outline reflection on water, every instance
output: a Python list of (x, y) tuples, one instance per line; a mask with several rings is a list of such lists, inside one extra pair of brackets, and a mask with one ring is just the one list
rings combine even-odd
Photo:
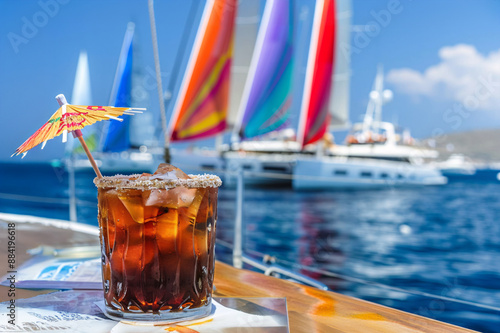
[[(299, 193), (288, 189), (245, 189), (244, 211), (244, 249), (249, 253), (254, 251), (275, 256), (280, 260), (315, 268), (407, 290), (413, 290), (500, 307), (500, 203), (500, 184), (455, 182), (445, 186), (413, 189), (394, 189), (374, 191), (314, 192)], [(381, 288), (377, 285), (360, 283), (299, 269), (303, 273), (320, 280), (336, 291), (432, 318), (486, 332), (495, 332), (500, 324), (500, 313), (470, 306)], [(45, 165), (14, 163), (0, 165), (0, 193), (60, 198), (61, 203), (17, 201), (0, 195), (0, 211), (67, 219), (69, 214), (63, 202), (67, 195), (67, 181), (62, 170)], [(96, 225), (96, 191), (92, 181), (93, 173), (77, 176), (77, 193), (80, 203), (78, 210), (79, 221)], [(232, 243), (236, 193), (234, 189), (221, 188), (219, 199), (219, 218), (217, 230), (218, 238)], [(227, 248), (217, 246), (218, 260), (231, 262), (231, 253)]]
[[(316, 192), (299, 193), (286, 189), (246, 189), (244, 211), (244, 247), (248, 252), (255, 251), (275, 256), (282, 260), (404, 289), (415, 290), (452, 298), (456, 298), (500, 307), (500, 266), (497, 261), (500, 254), (500, 185), (483, 183), (453, 183), (447, 186), (412, 189), (396, 189), (372, 191)], [(499, 313), (469, 306), (385, 289), (372, 285), (351, 282), (302, 269), (301, 272), (320, 280), (336, 291), (440, 320), (483, 331), (494, 331), (500, 322)], [(235, 210), (234, 190), (222, 189), (220, 195), (218, 236), (223, 240), (232, 241), (232, 222)]]

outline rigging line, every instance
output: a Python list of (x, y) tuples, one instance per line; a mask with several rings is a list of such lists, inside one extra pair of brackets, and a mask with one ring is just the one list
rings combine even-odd
[(500, 311), (500, 307), (459, 299), (452, 298), (450, 297), (423, 292), (418, 291), (409, 289), (404, 289), (396, 287), (385, 285), (380, 283), (352, 277), (347, 276), (332, 272), (326, 271), (321, 269), (304, 266), (294, 263), (287, 262), (292, 265), (297, 267), (297, 266), (309, 271), (323, 274), (332, 277), (340, 278), (348, 281), (355, 282), (363, 284), (370, 285), (395, 291), (403, 293), (426, 297), (433, 298), (445, 301), (453, 302), (495, 311)]
[(155, 20), (154, 7), (154, 0), (148, 0), (148, 5), (150, 22), (152, 39), (154, 57), (157, 86), (160, 108), (161, 121), (163, 133), (164, 133), (165, 147), (167, 147), (168, 141), (167, 128), (167, 124), (162, 84), (160, 67), (158, 45)]
[[(431, 298), (452, 302), (500, 312), (500, 307), (459, 299), (413, 290), (409, 290), (391, 286), (376, 282), (366, 280), (328, 271), (322, 269), (310, 267), (280, 259), (273, 256), (277, 262), (286, 264), (295, 268), (312, 272), (319, 273), (332, 277), (361, 284), (369, 285), (402, 293)], [(245, 250), (245, 252), (258, 257), (263, 257), (268, 255), (252, 250)], [(231, 243), (218, 239), (216, 243), (232, 249), (233, 245)]]
[[(51, 198), (35, 196), (20, 195), (16, 194), (4, 193), (0, 193), (0, 199), (7, 200), (21, 201), (30, 202), (49, 203), (54, 204), (69, 205), (69, 198)], [(77, 204), (80, 206), (96, 207), (97, 203), (98, 202), (94, 202), (77, 199)]]
[[(173, 98), (173, 94), (182, 65), (187, 50), (188, 42), (190, 39), (190, 35), (197, 11), (196, 8), (199, 4), (197, 1), (192, 1), (188, 12), (188, 16), (186, 22), (179, 45), (169, 78), (167, 84), (166, 92), (170, 95), (166, 99), (164, 108), (165, 110), (165, 120), (166, 118), (166, 111), (170, 108), (170, 104)], [(160, 120), (162, 125), (162, 129), (166, 134), (167, 123), (166, 121)], [(158, 128), (155, 129), (155, 135), (158, 131)]]
[(21, 195), (4, 193), (0, 193), (0, 199), (12, 200), (21, 201), (27, 201), (45, 203), (58, 204), (62, 204), (67, 205), (70, 201), (66, 198), (50, 198), (33, 196)]

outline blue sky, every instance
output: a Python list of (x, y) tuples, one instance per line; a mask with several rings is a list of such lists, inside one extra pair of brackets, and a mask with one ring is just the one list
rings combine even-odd
[[(384, 118), (410, 128), (415, 136), (421, 138), (436, 134), (480, 128), (500, 127), (500, 89), (495, 82), (500, 82), (500, 39), (500, 2), (493, 0), (353, 0), (353, 23), (355, 28), (352, 38), (350, 117), (352, 122), (360, 120), (365, 110), (377, 65), (382, 62), (387, 75), (386, 86), (394, 91), (394, 100), (384, 107)], [(15, 149), (48, 119), (58, 107), (54, 97), (61, 92), (70, 98), (79, 52), (85, 48), (88, 53), (94, 104), (107, 104), (124, 33), (128, 22), (133, 21), (136, 25), (136, 61), (147, 78), (154, 68), (147, 5), (147, 1), (89, 0), (0, 0), (0, 134), (0, 160), (7, 160)], [(155, 7), (159, 42), (160, 59), (166, 87), (181, 39), (181, 34), (193, 1), (156, 1)], [(61, 156), (64, 148), (57, 137), (48, 143), (43, 152), (36, 148), (26, 156), (26, 160), (52, 159)], [(141, 103), (154, 113), (158, 111), (158, 99), (155, 88), (146, 91), (148, 96)], [(198, 8), (194, 19), (199, 19), (201, 13), (199, 2), (195, 0), (193, 8)], [(312, 0), (297, 0), (300, 6), (311, 6)], [(242, 0), (242, 8), (251, 2), (260, 0)], [(240, 10), (240, 17), (246, 15)]]

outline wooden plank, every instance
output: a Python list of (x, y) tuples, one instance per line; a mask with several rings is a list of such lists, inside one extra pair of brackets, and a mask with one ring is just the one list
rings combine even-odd
[(240, 270), (219, 261), (216, 265), (216, 272), (215, 283), (217, 296), (246, 297), (287, 297), (290, 328), (291, 332), (436, 332), (473, 332), (473, 331), (372, 303), (336, 293), (321, 290), (282, 280), (246, 270)]
[[(240, 270), (217, 261), (215, 278), (216, 296), (239, 297), (286, 297), (288, 309), (290, 328), (291, 332), (425, 332), (473, 332), (469, 330), (357, 299), (332, 292), (328, 292), (267, 276), (246, 270)], [(42, 245), (49, 245), (55, 247), (61, 247), (91, 245), (100, 244), (97, 236), (35, 223), (16, 223), (16, 253), (17, 267), (29, 258), (27, 250)], [(7, 221), (0, 220), (0, 230), (5, 230), (0, 235), (0, 260), (7, 260)], [(17, 289), (16, 298), (25, 298), (49, 292), (49, 290), (25, 290)], [(7, 287), (0, 286), (0, 301), (8, 300)], [(0, 267), (6, 267), (4, 263)]]

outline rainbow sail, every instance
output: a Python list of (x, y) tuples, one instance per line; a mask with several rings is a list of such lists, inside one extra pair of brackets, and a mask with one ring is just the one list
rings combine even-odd
[(233, 35), (236, 13), (236, 0), (208, 0), (205, 6), (201, 21), (190, 56), (187, 67), (173, 111), (167, 134), (171, 141), (191, 140), (205, 138), (220, 133), (226, 129), (226, 120), (227, 116), (230, 70), (232, 55)]
[(255, 47), (239, 111), (239, 118), (233, 133), (233, 140), (256, 137), (280, 128), (287, 120), (291, 103), (293, 58), (292, 54), (293, 22), (292, 4), (287, 0), (268, 0), (266, 4)]
[(313, 28), (310, 45), (306, 73), (306, 78), (304, 86), (298, 131), (297, 140), (302, 146), (313, 143), (319, 140), (323, 137), (327, 130), (330, 118), (328, 107), (332, 83), (332, 73), (334, 66), (334, 55), (335, 33), (336, 28), (335, 21), (335, 0), (317, 0), (315, 8)]

